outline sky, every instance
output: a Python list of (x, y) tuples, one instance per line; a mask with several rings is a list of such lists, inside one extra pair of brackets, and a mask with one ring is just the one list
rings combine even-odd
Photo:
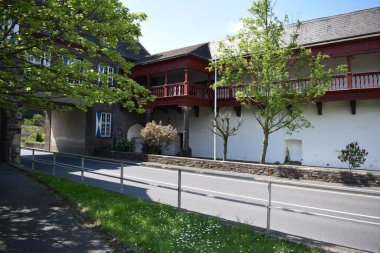
[[(133, 12), (145, 12), (148, 16), (148, 20), (141, 24), (142, 36), (139, 40), (145, 48), (152, 54), (211, 41), (219, 40), (236, 33), (241, 25), (240, 19), (249, 16), (247, 9), (252, 5), (252, 0), (121, 0), (123, 4)], [(291, 22), (307, 20), (334, 15), (380, 6), (380, 0), (276, 0), (274, 11), (280, 19), (287, 15)]]

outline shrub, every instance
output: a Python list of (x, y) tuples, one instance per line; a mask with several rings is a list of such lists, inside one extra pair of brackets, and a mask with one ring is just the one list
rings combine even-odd
[(116, 144), (116, 150), (118, 151), (133, 152), (134, 150), (134, 144), (133, 140), (129, 140), (125, 138), (122, 138), (118, 140)]
[(158, 124), (154, 121), (147, 123), (147, 125), (142, 129), (140, 134), (142, 138), (146, 145), (148, 145), (150, 153), (159, 154), (163, 148), (167, 147), (169, 144), (173, 143), (178, 140), (178, 135), (177, 131), (171, 124), (164, 126), (160, 120), (159, 124)]
[(44, 126), (44, 123), (45, 119), (43, 115), (39, 114), (34, 114), (32, 118), (25, 118), (23, 123), (24, 125), (35, 126)]
[(35, 142), (44, 142), (44, 139), (41, 133), (39, 132), (37, 132), (35, 140), (37, 141)]
[(33, 142), (43, 143), (45, 140), (45, 133), (41, 132), (35, 132), (37, 133), (33, 133), (29, 135), (26, 139), (26, 141)]
[(365, 163), (366, 159), (365, 157), (369, 154), (368, 153), (365, 149), (360, 149), (358, 142), (353, 142), (351, 143), (346, 145), (346, 148), (341, 150), (339, 153), (338, 157), (341, 162), (343, 162), (347, 163), (350, 169), (354, 168), (359, 167)]

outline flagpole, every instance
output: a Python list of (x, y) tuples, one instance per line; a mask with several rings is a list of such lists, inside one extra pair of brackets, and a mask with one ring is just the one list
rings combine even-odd
[[(217, 116), (217, 85), (216, 87), (217, 79), (217, 62), (216, 53), (215, 55), (215, 73), (214, 90), (214, 122), (215, 121), (215, 120)], [(214, 133), (214, 137), (213, 135), (214, 141), (214, 160), (216, 160), (216, 122), (215, 122), (214, 123), (214, 127), (213, 131)]]

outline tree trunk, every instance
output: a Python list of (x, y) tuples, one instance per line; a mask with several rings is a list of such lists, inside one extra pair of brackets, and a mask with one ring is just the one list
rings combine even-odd
[(226, 161), (227, 159), (227, 150), (228, 142), (228, 138), (223, 138), (224, 142), (223, 149), (223, 161)]
[(266, 156), (268, 143), (269, 134), (269, 130), (264, 129), (263, 131), (264, 133), (263, 141), (262, 146), (262, 150), (260, 163), (263, 164), (265, 163)]

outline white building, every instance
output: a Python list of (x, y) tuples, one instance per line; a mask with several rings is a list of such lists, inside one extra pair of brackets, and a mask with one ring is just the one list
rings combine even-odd
[[(346, 167), (337, 157), (339, 151), (352, 141), (358, 141), (361, 147), (370, 152), (362, 168), (380, 171), (380, 7), (303, 22), (300, 34), (300, 43), (316, 52), (322, 52), (331, 56), (327, 63), (329, 67), (348, 64), (348, 73), (335, 76), (331, 89), (315, 104), (305, 108), (305, 116), (314, 127), (301, 130), (290, 135), (281, 130), (270, 135), (266, 162), (273, 163), (283, 163), (288, 152), (292, 161), (298, 161), (305, 165), (329, 167)], [(213, 95), (209, 85), (214, 82), (212, 73), (205, 69), (212, 57), (209, 43), (193, 46), (142, 57), (136, 61), (131, 75), (136, 81), (150, 89), (157, 99), (148, 105), (146, 117), (133, 116), (117, 107), (94, 108), (87, 113), (70, 112), (82, 118), (83, 138), (82, 152), (90, 153), (97, 148), (112, 148), (117, 140), (123, 137), (138, 138), (139, 129), (145, 124), (146, 120), (154, 120), (172, 124), (180, 134), (180, 141), (163, 152), (174, 156), (178, 154), (212, 158), (214, 153), (213, 144), (213, 135), (210, 129), (210, 117), (213, 107)], [(262, 131), (249, 109), (241, 108), (234, 98), (236, 87), (219, 88), (217, 93), (219, 110), (233, 110), (233, 123), (240, 115), (244, 121), (237, 135), (229, 139), (228, 158), (232, 160), (259, 161), (263, 136)], [(99, 114), (107, 112), (112, 114), (112, 135), (106, 137), (96, 136), (95, 112)], [(55, 113), (51, 113), (51, 150), (63, 150), (70, 145), (70, 137), (64, 144), (58, 145), (54, 137), (60, 132), (54, 126), (54, 121), (69, 117), (69, 113), (59, 116)], [(222, 158), (222, 140), (218, 137), (217, 146), (217, 157)], [(73, 143), (79, 140), (77, 136), (72, 138)], [(98, 125), (104, 123), (98, 120)]]

